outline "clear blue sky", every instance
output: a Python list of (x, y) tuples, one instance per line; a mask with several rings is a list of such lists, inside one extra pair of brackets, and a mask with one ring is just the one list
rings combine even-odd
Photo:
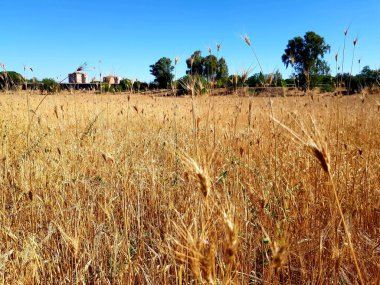
[[(154, 80), (149, 71), (149, 65), (154, 63), (162, 56), (173, 58), (179, 56), (177, 76), (184, 75), (186, 67), (185, 60), (196, 50), (200, 49), (205, 56), (209, 45), (215, 52), (218, 41), (223, 44), (219, 55), (226, 58), (231, 74), (257, 65), (253, 55), (240, 37), (245, 34), (249, 36), (263, 66), (264, 72), (268, 73), (278, 68), (286, 77), (291, 72), (285, 69), (281, 61), (281, 56), (288, 40), (311, 30), (321, 35), (331, 47), (331, 54), (325, 56), (335, 74), (334, 52), (343, 49), (343, 30), (350, 25), (346, 52), (345, 71), (351, 66), (353, 39), (358, 35), (354, 73), (358, 72), (357, 59), (361, 58), (361, 67), (368, 65), (372, 68), (380, 68), (380, 0), (344, 0), (247, 1), (176, 1), (170, 0), (154, 1), (142, 0), (138, 1), (60, 0), (0, 0), (0, 5), (2, 28), (0, 40), (0, 62), (6, 64), (8, 70), (23, 72), (23, 65), (34, 67), (34, 74), (28, 72), (26, 77), (49, 77), (62, 79), (83, 62), (87, 62), (89, 67), (89, 77), (98, 76), (100, 70), (104, 75), (111, 73), (124, 77), (148, 81)], [(257, 67), (252, 73), (258, 72)]]

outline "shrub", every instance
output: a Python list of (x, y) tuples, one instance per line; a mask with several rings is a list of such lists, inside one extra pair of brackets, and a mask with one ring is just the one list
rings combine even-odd
[(200, 95), (204, 94), (208, 92), (210, 88), (210, 84), (203, 76), (199, 75), (186, 75), (178, 80), (179, 83), (177, 87), (178, 93), (182, 94), (186, 94), (191, 95), (193, 89), (194, 95)]
[(55, 93), (59, 91), (60, 91), (60, 84), (58, 83), (53, 79), (49, 78), (46, 78), (42, 80), (42, 88), (43, 90), (48, 92), (49, 93)]
[(0, 89), (3, 90), (8, 89), (6, 90), (15, 89), (19, 86), (21, 86), (23, 85), (25, 80), (22, 75), (16, 72), (12, 71), (2, 71), (4, 72), (0, 72)]
[(311, 77), (311, 88), (319, 87), (321, 92), (334, 92), (336, 83), (333, 76), (327, 75), (314, 75), (312, 76)]
[(122, 79), (119, 84), (122, 91), (131, 91), (132, 87), (132, 81), (130, 79), (124, 78), (126, 79)]

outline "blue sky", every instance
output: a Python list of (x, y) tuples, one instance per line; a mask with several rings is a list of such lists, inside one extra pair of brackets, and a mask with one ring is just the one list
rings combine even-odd
[[(184, 75), (186, 67), (185, 60), (196, 50), (201, 50), (205, 56), (209, 47), (216, 51), (216, 44), (221, 42), (222, 46), (219, 55), (226, 58), (230, 73), (240, 73), (242, 69), (256, 66), (256, 62), (250, 50), (240, 37), (245, 34), (249, 36), (262, 64), (265, 73), (269, 73), (278, 68), (286, 78), (290, 73), (281, 62), (281, 56), (288, 40), (311, 30), (321, 35), (331, 47), (331, 53), (325, 56), (335, 74), (334, 52), (343, 50), (343, 30), (350, 25), (347, 41), (345, 71), (351, 66), (353, 39), (358, 36), (358, 43), (355, 53), (354, 74), (359, 70), (357, 59), (361, 58), (361, 67), (368, 65), (372, 68), (380, 68), (380, 0), (356, 1), (352, 0), (312, 1), (305, 0), (283, 1), (175, 1), (171, 0), (155, 1), (142, 0), (138, 1), (58, 0), (0, 0), (0, 8), (2, 19), (2, 29), (0, 41), (0, 63), (5, 63), (8, 70), (23, 72), (23, 65), (34, 67), (34, 73), (27, 72), (26, 77), (35, 76), (40, 79), (46, 77), (62, 79), (83, 62), (88, 62), (88, 77), (110, 74), (147, 81), (154, 80), (149, 71), (149, 65), (154, 63), (161, 57), (165, 56), (173, 59), (179, 55), (177, 76)], [(257, 67), (252, 73), (259, 72)]]

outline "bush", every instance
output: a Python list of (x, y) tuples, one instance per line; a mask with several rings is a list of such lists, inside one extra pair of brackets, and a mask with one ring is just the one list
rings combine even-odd
[[(347, 89), (347, 93), (353, 94), (351, 93), (357, 93), (361, 91), (363, 87), (363, 83), (360, 76), (350, 76), (350, 74), (349, 73), (345, 73), (342, 75), (343, 74), (338, 74), (338, 79), (340, 83), (342, 80), (343, 86), (341, 87), (345, 87)], [(350, 89), (349, 87), (350, 85)]]
[(104, 84), (103, 85), (103, 91), (107, 93), (109, 92), (113, 93), (114, 92), (118, 90), (116, 90), (114, 85)]
[(53, 79), (49, 78), (46, 78), (42, 80), (42, 86), (43, 90), (48, 92), (49, 93), (55, 93), (59, 91), (60, 91), (60, 84), (58, 83)]
[(216, 83), (216, 87), (219, 88), (226, 88), (228, 85), (228, 76), (227, 78), (223, 78), (217, 79)]
[(335, 91), (336, 83), (335, 78), (329, 75), (313, 75), (311, 78), (311, 88), (319, 87), (321, 92), (333, 92)]
[(0, 72), (0, 89), (2, 90), (6, 90), (15, 89), (19, 86), (21, 86), (23, 85), (25, 81), (22, 75), (16, 72), (12, 71), (6, 72), (8, 71), (2, 71), (4, 72)]
[(132, 87), (132, 81), (129, 79), (125, 78), (125, 79), (120, 80), (120, 83), (119, 84), (122, 91), (131, 91)]
[(149, 84), (145, 82), (141, 82), (140, 85), (140, 91), (147, 91), (149, 88)]
[(374, 86), (378, 86), (380, 81), (380, 69), (376, 70), (371, 70), (369, 66), (365, 66), (359, 75), (357, 75), (357, 78), (361, 84), (365, 87), (373, 88)]
[(191, 93), (191, 89), (193, 89), (195, 95), (200, 95), (204, 94), (208, 92), (210, 88), (210, 84), (203, 76), (197, 75), (186, 75), (178, 80), (179, 84), (178, 83), (177, 89), (179, 94), (186, 94), (190, 95)]

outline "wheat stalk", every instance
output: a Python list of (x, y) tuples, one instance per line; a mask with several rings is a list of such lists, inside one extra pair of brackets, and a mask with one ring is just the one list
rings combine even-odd
[(319, 162), (322, 168), (328, 176), (332, 186), (332, 190), (337, 208), (338, 208), (339, 213), (347, 239), (349, 246), (352, 258), (353, 258), (357, 273), (359, 277), (360, 284), (365, 284), (364, 281), (355, 252), (352, 241), (350, 232), (347, 225), (343, 212), (341, 204), (331, 170), (330, 163), (330, 156), (327, 150), (326, 143), (323, 143), (317, 128), (315, 126), (315, 121), (311, 119), (316, 134), (309, 134), (303, 129), (302, 131), (305, 137), (304, 138), (285, 125), (283, 124), (273, 117), (272, 116), (273, 121), (278, 124), (286, 130), (300, 143), (310, 149), (313, 154)]

